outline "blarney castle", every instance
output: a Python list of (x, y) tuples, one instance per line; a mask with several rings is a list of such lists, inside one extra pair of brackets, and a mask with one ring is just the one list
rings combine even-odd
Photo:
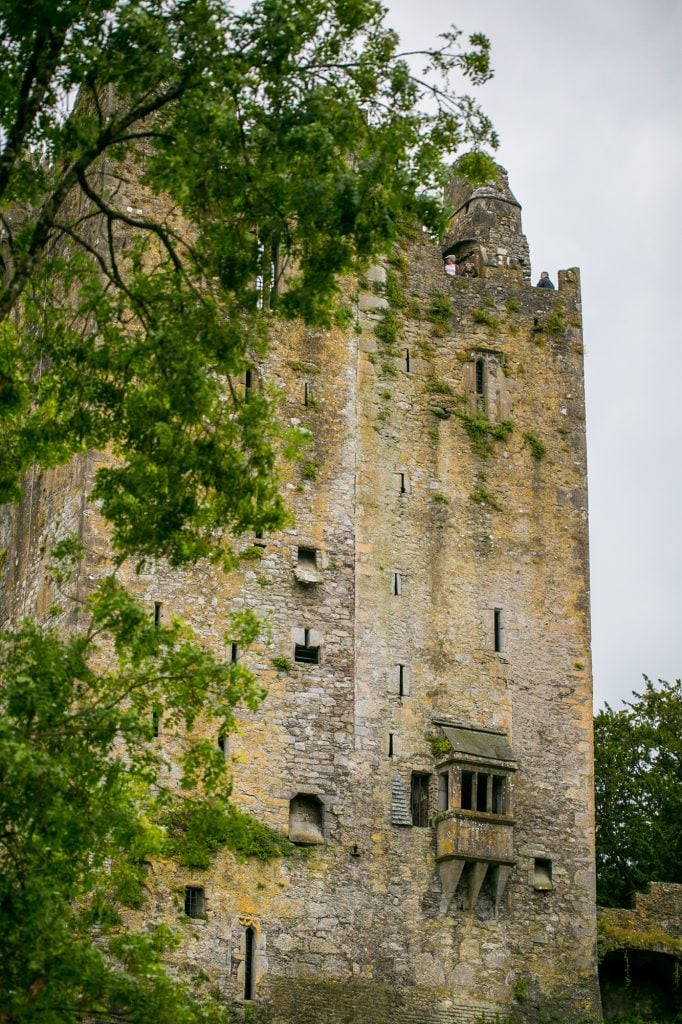
[[(175, 962), (207, 973), (239, 1015), (280, 1024), (470, 1024), (483, 1019), (582, 1021), (600, 1017), (596, 968), (587, 498), (580, 285), (577, 269), (559, 271), (557, 290), (534, 288), (520, 208), (502, 171), (496, 184), (473, 190), (461, 182), (451, 186), (452, 222), (441, 245), (418, 234), (383, 264), (371, 268), (352, 297), (356, 322), (327, 331), (282, 324), (266, 359), (246, 374), (244, 389), (270, 382), (281, 390), (283, 416), (308, 426), (314, 438), (305, 466), (286, 468), (284, 486), (297, 525), (277, 535), (248, 538), (262, 557), (225, 576), (210, 566), (127, 574), (126, 583), (159, 615), (184, 617), (208, 646), (217, 648), (233, 611), (251, 607), (270, 623), (271, 635), (243, 656), (269, 693), (257, 712), (240, 711), (241, 730), (220, 742), (232, 766), (234, 802), (306, 849), (306, 853), (260, 864), (220, 852), (207, 871), (188, 871), (166, 862), (153, 865), (150, 901), (139, 919), (166, 920), (184, 934)], [(96, 452), (29, 481), (23, 505), (3, 522), (5, 618), (45, 613), (50, 600), (40, 556), (56, 521), (82, 536), (94, 575), (107, 554), (107, 532), (95, 506), (85, 500), (100, 456)], [(442, 260), (450, 254), (476, 276), (446, 276)], [(157, 743), (173, 751), (161, 721)]]

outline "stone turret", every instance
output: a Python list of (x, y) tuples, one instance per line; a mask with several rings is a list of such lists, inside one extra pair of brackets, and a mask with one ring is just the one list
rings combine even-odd
[(454, 212), (443, 255), (454, 255), (458, 263), (473, 262), (479, 276), (511, 282), (530, 279), (530, 262), (528, 244), (522, 230), (521, 206), (511, 191), (506, 170), (498, 166), (496, 180), (474, 189), (461, 178), (454, 176), (447, 190), (447, 198)]

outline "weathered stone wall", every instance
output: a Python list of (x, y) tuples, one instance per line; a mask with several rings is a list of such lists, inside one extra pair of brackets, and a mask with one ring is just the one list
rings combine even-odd
[[(144, 918), (170, 921), (186, 933), (176, 960), (208, 970), (232, 1003), (244, 996), (245, 928), (256, 929), (256, 1003), (272, 1022), (468, 1022), (512, 1010), (529, 1021), (538, 1012), (560, 1012), (563, 1020), (599, 1017), (596, 981), (586, 475), (579, 276), (576, 269), (560, 273), (558, 292), (532, 289), (517, 262), (483, 266), (477, 279), (445, 279), (439, 247), (419, 235), (385, 268), (373, 268), (354, 303), (356, 325), (325, 331), (283, 326), (257, 376), (281, 388), (283, 416), (308, 426), (314, 438), (304, 466), (284, 467), (285, 487), (297, 525), (262, 542), (262, 558), (226, 576), (204, 564), (186, 572), (122, 570), (127, 584), (148, 603), (187, 620), (208, 645), (219, 649), (232, 612), (251, 607), (268, 621), (269, 633), (245, 657), (269, 692), (258, 712), (240, 712), (241, 732), (229, 739), (236, 803), (286, 833), (291, 798), (313, 794), (323, 803), (325, 844), (271, 864), (240, 863), (223, 851), (207, 873), (154, 865), (152, 903)], [(509, 777), (513, 856), (510, 877), (495, 891), (488, 847), (467, 860), (465, 876), (483, 878), (481, 892), (459, 888), (445, 911), (434, 832), (436, 775), (435, 720), (505, 734), (516, 759)], [(85, 502), (81, 465), (43, 485), (43, 508), (56, 501), (79, 530), (90, 553), (84, 575), (92, 580), (108, 568), (107, 534), (96, 508)], [(9, 542), (12, 572), (7, 611), (16, 616), (18, 594), (29, 593), (26, 612), (38, 606), (38, 535), (21, 529), (23, 513)], [(410, 825), (409, 797), (412, 772), (432, 776), (426, 827)], [(493, 230), (498, 247), (522, 255), (525, 245), (516, 212)], [(207, 895), (206, 920), (190, 920), (183, 915), (184, 885), (202, 885)], [(317, 549), (320, 582), (301, 582), (296, 572), (298, 546)], [(319, 665), (295, 663), (294, 646), (306, 628), (322, 649)], [(476, 441), (477, 412), (494, 425), (511, 422), (504, 436)], [(468, 812), (474, 833), (484, 834), (491, 817)], [(537, 861), (551, 865), (551, 884), (536, 885)], [(501, 614), (505, 641), (495, 650), (495, 609)], [(450, 243), (476, 226), (454, 223)], [(290, 659), (289, 670), (276, 669), (273, 657)], [(163, 735), (159, 741), (172, 752), (178, 740)], [(91, 455), (85, 467), (90, 475), (99, 459)]]
[(600, 961), (599, 970), (604, 1017), (606, 1021), (627, 1015), (645, 1020), (672, 1021), (679, 1019), (680, 1000), (679, 979), (682, 956), (682, 886), (669, 883), (650, 883), (648, 893), (635, 893), (632, 907), (628, 909), (598, 908), (598, 928)]
[(671, 952), (682, 953), (682, 884), (651, 882), (646, 893), (635, 893), (632, 908), (598, 908), (598, 927), (600, 938), (600, 947), (605, 951), (619, 947), (646, 949), (658, 952)]

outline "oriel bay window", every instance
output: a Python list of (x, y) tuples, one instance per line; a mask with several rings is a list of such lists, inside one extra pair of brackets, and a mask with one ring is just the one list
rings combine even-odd
[(515, 859), (514, 848), (514, 819), (512, 815), (512, 779), (517, 763), (506, 733), (497, 730), (471, 727), (437, 719), (434, 723), (441, 731), (440, 738), (447, 741), (434, 767), (438, 775), (438, 810), (435, 818), (436, 834), (436, 857), (442, 889), (441, 913), (448, 913), (456, 898), (460, 907), (471, 910), (475, 907), (486, 878), (488, 882), (485, 891), (492, 895), (495, 911), (498, 912)]

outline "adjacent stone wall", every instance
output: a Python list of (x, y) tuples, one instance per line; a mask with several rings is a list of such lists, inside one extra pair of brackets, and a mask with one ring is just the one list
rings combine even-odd
[(599, 969), (604, 1016), (606, 1020), (616, 1019), (623, 1014), (645, 1020), (673, 1021), (679, 1018), (680, 997), (679, 982), (682, 963), (682, 885), (663, 883), (650, 883), (648, 893), (635, 893), (632, 909), (598, 908), (598, 926), (600, 961)]
[(646, 893), (634, 893), (632, 909), (612, 908), (598, 908), (598, 928), (601, 952), (605, 953), (612, 949), (621, 948), (645, 949), (657, 952), (682, 954), (682, 885), (669, 883), (651, 882)]

